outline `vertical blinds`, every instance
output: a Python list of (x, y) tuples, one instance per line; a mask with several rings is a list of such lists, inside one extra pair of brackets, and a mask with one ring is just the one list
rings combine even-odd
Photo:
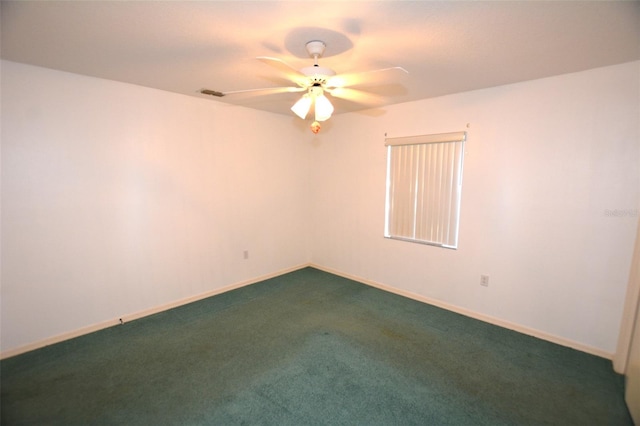
[(457, 248), (464, 146), (466, 132), (451, 133), (386, 139), (388, 153), (387, 176), (387, 196), (385, 236), (451, 248)]

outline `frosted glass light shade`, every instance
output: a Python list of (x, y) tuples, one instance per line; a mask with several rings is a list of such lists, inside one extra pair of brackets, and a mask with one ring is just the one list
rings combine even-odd
[(291, 109), (296, 115), (302, 119), (305, 119), (309, 111), (311, 104), (312, 100), (309, 94), (305, 94), (293, 105)]
[(331, 117), (334, 110), (334, 108), (330, 102), (327, 97), (322, 94), (315, 98), (315, 121), (324, 121)]

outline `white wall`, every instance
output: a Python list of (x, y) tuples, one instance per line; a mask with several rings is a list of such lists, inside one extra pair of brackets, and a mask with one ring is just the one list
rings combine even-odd
[[(327, 269), (437, 301), (479, 317), (488, 317), (550, 338), (557, 337), (591, 352), (611, 356), (615, 349), (628, 277), (640, 202), (640, 62), (636, 62), (545, 79), (393, 106), (382, 115), (353, 113), (332, 118), (332, 138), (314, 145), (312, 176), (312, 261)], [(392, 137), (457, 131), (468, 130), (464, 174), (459, 250), (451, 250), (384, 239), (385, 158), (384, 135)], [(481, 273), (491, 276), (488, 289), (479, 285)], [(618, 216), (607, 216), (607, 211), (617, 211)]]
[[(294, 118), (225, 105), (214, 101), (2, 61), (2, 242), (1, 345), (4, 352), (96, 324), (310, 262), (306, 236), (309, 146), (298, 142), (296, 133), (286, 132)], [(249, 260), (243, 260), (243, 250), (249, 250)]]
[[(3, 353), (96, 324), (308, 263), (424, 297), (468, 312), (573, 341), (595, 353), (611, 354), (615, 348), (627, 282), (640, 201), (640, 129), (640, 62), (389, 107), (382, 111), (337, 115), (327, 122), (319, 135), (313, 135), (293, 117), (265, 113), (160, 91), (2, 61), (2, 229), (1, 346)], [(385, 159), (384, 137), (464, 130), (469, 122), (462, 206), (460, 248), (456, 251), (383, 239)], [(479, 287), (480, 273), (490, 275), (489, 288)], [(607, 209), (628, 213), (606, 216)], [(250, 260), (242, 259), (243, 250), (250, 250)]]
[(625, 375), (625, 400), (635, 424), (640, 424), (640, 227), (636, 236), (636, 241), (632, 263), (626, 300), (625, 312), (618, 342), (618, 346), (613, 364), (616, 371)]

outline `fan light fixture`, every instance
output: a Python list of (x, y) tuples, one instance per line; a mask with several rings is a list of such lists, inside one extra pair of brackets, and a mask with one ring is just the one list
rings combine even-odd
[(311, 96), (307, 93), (300, 98), (292, 107), (291, 109), (296, 115), (302, 119), (305, 119), (311, 106), (312, 101)]
[(315, 118), (310, 127), (313, 133), (318, 133), (320, 129), (320, 123), (329, 119), (334, 111), (334, 107), (325, 94), (329, 93), (335, 99), (345, 99), (367, 105), (378, 105), (384, 102), (384, 98), (362, 90), (348, 87), (382, 82), (389, 72), (397, 72), (408, 73), (403, 67), (392, 67), (357, 73), (338, 75), (330, 68), (319, 66), (318, 59), (324, 54), (326, 46), (322, 40), (313, 40), (306, 43), (306, 51), (314, 60), (313, 66), (298, 69), (294, 68), (280, 59), (262, 56), (256, 59), (276, 68), (295, 84), (295, 86), (271, 87), (223, 92), (206, 89), (199, 91), (203, 94), (219, 97), (230, 95), (265, 95), (291, 93), (303, 93), (302, 97), (291, 107), (292, 112), (305, 121), (311, 111)]
[(312, 85), (308, 88), (308, 92), (304, 95), (295, 103), (291, 109), (300, 119), (305, 119), (313, 104), (316, 122), (324, 121), (331, 117), (334, 110), (333, 106), (329, 100), (324, 94), (323, 87), (328, 77), (336, 74), (333, 70), (318, 66), (318, 59), (324, 52), (326, 45), (321, 41), (309, 41), (306, 45), (307, 52), (314, 58), (314, 66), (300, 69), (300, 72), (310, 78)]
[(302, 97), (291, 107), (291, 111), (304, 121), (311, 111), (315, 119), (310, 125), (312, 133), (318, 133), (320, 129), (320, 123), (329, 119), (335, 110), (326, 95), (330, 94), (333, 98), (350, 100), (355, 102), (373, 106), (384, 103), (384, 98), (364, 90), (348, 87), (353, 86), (376, 84), (382, 82), (390, 71), (408, 73), (403, 67), (393, 67), (363, 72), (337, 75), (334, 69), (318, 66), (318, 58), (324, 54), (326, 46), (322, 40), (312, 40), (305, 44), (307, 53), (313, 58), (313, 66), (297, 69), (280, 59), (261, 55), (257, 59), (271, 66), (276, 68), (295, 84), (295, 86), (269, 87), (258, 89), (237, 90), (228, 92), (220, 92), (215, 90), (203, 89), (199, 93), (220, 97), (230, 95), (236, 95), (251, 94), (255, 96), (260, 95), (272, 95), (282, 93), (303, 93)]
[(324, 121), (331, 117), (334, 110), (333, 106), (329, 100), (324, 94), (322, 88), (318, 86), (313, 86), (309, 88), (309, 92), (305, 94), (295, 103), (291, 109), (296, 115), (302, 119), (305, 119), (313, 103), (315, 114), (315, 121)]

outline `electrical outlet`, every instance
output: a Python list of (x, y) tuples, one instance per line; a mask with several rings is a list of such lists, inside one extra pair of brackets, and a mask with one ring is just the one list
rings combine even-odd
[(246, 250), (243, 252), (243, 256), (245, 260), (249, 258), (249, 252), (250, 251)]
[(480, 284), (482, 286), (488, 287), (489, 283), (489, 276), (487, 275), (481, 275)]

